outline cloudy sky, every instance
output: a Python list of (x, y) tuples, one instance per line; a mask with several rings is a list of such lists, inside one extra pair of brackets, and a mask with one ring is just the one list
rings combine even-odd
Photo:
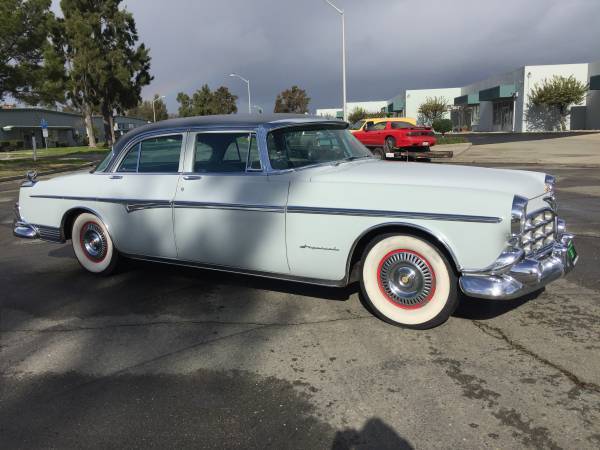
[[(389, 99), (405, 88), (424, 88), (462, 85), (527, 64), (575, 63), (600, 60), (600, 0), (336, 0), (346, 13), (348, 101)], [(246, 84), (227, 75), (236, 72), (251, 80), (253, 102), (268, 111), (272, 110), (276, 93), (294, 84), (304, 87), (312, 99), (310, 108), (341, 106), (341, 24), (338, 14), (322, 0), (171, 0), (167, 1), (125, 0), (126, 7), (134, 14), (141, 40), (151, 47), (153, 83), (144, 90), (143, 96), (149, 99), (155, 92), (166, 96), (169, 112), (177, 111), (176, 94), (181, 91), (191, 93), (206, 82), (214, 89), (223, 84), (238, 95), (240, 110), (247, 107)]]

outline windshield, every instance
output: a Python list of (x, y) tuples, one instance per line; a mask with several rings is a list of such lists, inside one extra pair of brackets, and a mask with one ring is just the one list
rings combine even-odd
[(357, 130), (361, 129), (364, 123), (365, 123), (365, 119), (361, 119), (350, 126), (350, 129), (353, 130)]
[(315, 164), (371, 157), (371, 152), (365, 147), (347, 130), (334, 125), (330, 127), (320, 125), (314, 126), (287, 128), (273, 131), (268, 134), (267, 143), (269, 157), (272, 168), (276, 170), (281, 170), (301, 167)]

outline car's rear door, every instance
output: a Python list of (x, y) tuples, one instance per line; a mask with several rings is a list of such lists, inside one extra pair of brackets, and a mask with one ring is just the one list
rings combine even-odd
[(110, 233), (119, 251), (127, 254), (175, 259), (176, 255), (172, 216), (172, 203), (183, 163), (183, 155), (184, 133), (172, 133), (145, 138), (129, 147), (118, 162), (114, 172), (103, 175), (102, 187), (97, 194), (98, 201), (97, 206), (102, 216), (106, 218)]
[(287, 263), (285, 240), (285, 210), (289, 182), (286, 176), (268, 176), (262, 167), (256, 133), (248, 131), (190, 132), (187, 148), (186, 170), (181, 178), (174, 201), (174, 227), (179, 259), (204, 264), (258, 271), (285, 273), (290, 272)]

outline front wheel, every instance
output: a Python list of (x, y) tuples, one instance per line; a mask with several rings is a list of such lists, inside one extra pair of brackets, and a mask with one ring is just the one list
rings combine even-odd
[(115, 248), (107, 229), (103, 222), (95, 215), (88, 213), (82, 213), (75, 219), (72, 229), (72, 241), (73, 249), (78, 260), (82, 267), (93, 273), (107, 275), (113, 272), (116, 267), (118, 259), (118, 253)]
[(362, 260), (361, 287), (367, 304), (379, 318), (394, 325), (418, 329), (432, 328), (445, 322), (455, 310), (458, 302), (457, 278), (450, 264), (442, 253), (427, 241), (410, 235), (388, 234), (375, 239), (366, 249)]

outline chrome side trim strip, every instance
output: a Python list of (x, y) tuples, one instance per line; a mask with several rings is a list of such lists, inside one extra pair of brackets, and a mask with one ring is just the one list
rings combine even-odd
[(175, 208), (185, 208), (208, 209), (231, 210), (256, 211), (267, 212), (284, 213), (286, 208), (272, 205), (246, 204), (220, 203), (206, 202), (177, 201), (172, 203)]
[(343, 287), (347, 285), (347, 279), (337, 280), (328, 280), (311, 278), (278, 273), (258, 271), (227, 266), (206, 264), (192, 261), (172, 259), (130, 254), (122, 254), (131, 259), (153, 262), (165, 263), (174, 265), (190, 267), (208, 270), (260, 277), (265, 278), (294, 282), (317, 285), (329, 287)]
[(128, 212), (140, 211), (145, 209), (168, 208), (174, 207), (179, 208), (215, 209), (224, 210), (229, 210), (252, 211), (284, 213), (286, 208), (283, 206), (252, 204), (220, 203), (214, 202), (202, 202), (180, 201), (158, 200), (103, 198), (90, 197), (68, 196), (40, 195), (33, 195), (30, 197), (40, 198), (87, 201), (121, 204), (125, 206)]
[(464, 222), (493, 223), (500, 223), (503, 219), (498, 217), (480, 216), (451, 214), (435, 213), (406, 212), (400, 211), (375, 210), (353, 209), (329, 208), (294, 206), (288, 206), (287, 213), (312, 214), (353, 216), (376, 217), (396, 218), (405, 219), (453, 221)]

